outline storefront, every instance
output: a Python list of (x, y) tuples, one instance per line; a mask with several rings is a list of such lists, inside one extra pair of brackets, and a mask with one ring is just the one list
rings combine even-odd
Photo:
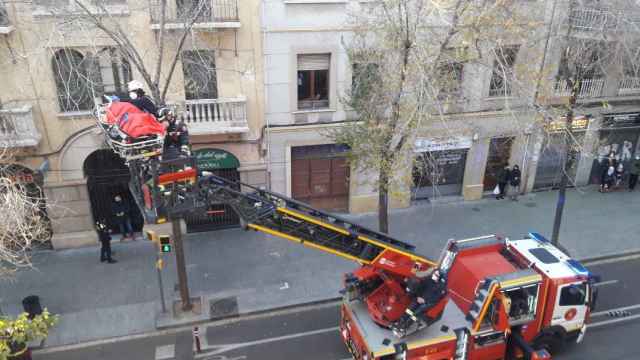
[[(562, 177), (566, 154), (564, 144), (566, 119), (560, 119), (550, 123), (545, 131), (537, 164), (535, 180), (533, 190), (540, 190), (556, 188), (559, 184)], [(569, 178), (569, 187), (575, 184), (576, 171), (581, 152), (583, 145), (585, 134), (589, 124), (590, 116), (575, 117), (572, 123), (572, 136), (568, 141), (574, 160), (568, 172)]]
[(640, 113), (625, 113), (623, 114), (614, 114), (604, 115), (601, 127), (599, 133), (599, 142), (595, 154), (591, 170), (590, 179), (590, 184), (599, 184), (601, 181), (601, 176), (608, 166), (610, 158), (616, 166), (621, 163), (628, 170), (630, 161), (635, 154), (640, 152)]
[(472, 143), (471, 138), (460, 137), (443, 140), (417, 139), (415, 143), (415, 148), (416, 156), (412, 172), (413, 182), (412, 195), (412, 199), (425, 199), (439, 196), (458, 195), (462, 193), (465, 165), (468, 151)]
[[(238, 171), (240, 164), (236, 156), (229, 152), (221, 149), (209, 148), (194, 150), (193, 155), (196, 159), (198, 170), (203, 171), (207, 171), (229, 180), (236, 181), (240, 181), (240, 175)], [(185, 221), (187, 225), (187, 232), (191, 233), (196, 232), (208, 231), (239, 226), (239, 218), (235, 211), (227, 205), (223, 204), (213, 204), (209, 208), (206, 214), (194, 214), (186, 217)]]
[(513, 137), (498, 137), (491, 139), (483, 181), (483, 187), (484, 191), (492, 191), (496, 186), (498, 182), (498, 176), (500, 172), (506, 165), (510, 165), (509, 161), (511, 157), (511, 151), (513, 143), (516, 139)]

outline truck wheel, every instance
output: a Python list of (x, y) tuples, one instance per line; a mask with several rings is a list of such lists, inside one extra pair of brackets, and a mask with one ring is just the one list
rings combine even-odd
[(563, 340), (559, 334), (547, 333), (540, 336), (534, 341), (533, 348), (537, 350), (545, 349), (552, 355), (558, 354), (562, 350), (563, 346)]

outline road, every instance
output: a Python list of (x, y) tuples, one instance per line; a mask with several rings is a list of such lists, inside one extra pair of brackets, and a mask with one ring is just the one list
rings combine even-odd
[[(192, 344), (191, 329), (181, 329), (139, 336), (129, 339), (86, 347), (35, 354), (34, 360), (149, 360), (172, 359), (186, 360), (190, 359), (215, 360), (273, 360), (294, 359), (317, 360), (341, 360), (350, 358), (337, 331), (339, 309), (337, 304), (324, 304), (258, 316), (251, 318), (208, 325), (202, 332), (204, 352), (194, 357), (191, 351)], [(636, 273), (640, 266), (640, 258), (588, 265), (591, 271), (602, 276), (597, 308), (583, 343), (568, 347), (566, 351), (553, 359), (562, 360), (595, 359), (600, 360), (640, 359), (640, 347), (636, 346), (640, 325), (640, 291), (637, 286)], [(615, 309), (622, 310), (610, 314)]]

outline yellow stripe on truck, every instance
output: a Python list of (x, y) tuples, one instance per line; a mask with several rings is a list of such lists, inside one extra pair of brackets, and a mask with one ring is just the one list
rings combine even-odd
[(279, 207), (277, 210), (288, 215), (302, 219), (306, 221), (326, 228), (335, 231), (344, 235), (348, 235), (350, 234), (346, 229), (335, 226), (318, 220), (308, 216), (286, 208)]

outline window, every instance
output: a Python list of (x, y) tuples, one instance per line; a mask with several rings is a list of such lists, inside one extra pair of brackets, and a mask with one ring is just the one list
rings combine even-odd
[(184, 78), (185, 96), (187, 100), (198, 99), (214, 99), (218, 98), (216, 70), (214, 51), (208, 50), (193, 50), (182, 52), (182, 61)]
[(571, 306), (584, 305), (586, 301), (586, 295), (587, 291), (585, 282), (580, 284), (574, 284), (568, 285), (562, 288), (560, 297), (559, 306)]
[(68, 49), (61, 49), (56, 52), (53, 58), (53, 69), (57, 91), (59, 105), (62, 112), (67, 112), (89, 110), (94, 107), (92, 82), (90, 78), (90, 61), (82, 54), (76, 50)]
[(84, 54), (78, 50), (65, 48), (55, 52), (52, 61), (52, 66), (55, 80), (60, 111), (64, 112), (85, 111), (94, 109), (94, 99), (100, 97), (104, 94), (115, 94), (126, 98), (126, 83), (131, 80), (131, 69), (129, 63), (121, 57), (115, 48), (104, 48), (95, 54), (89, 53)]
[(298, 109), (303, 110), (310, 109), (329, 108), (329, 78), (330, 54), (319, 54), (317, 55), (298, 55), (297, 87), (298, 101)]
[(127, 83), (132, 80), (132, 72), (130, 63), (120, 55), (116, 48), (105, 48), (98, 52), (98, 64), (100, 72), (100, 77), (101, 83), (95, 85), (99, 93), (104, 94), (115, 94), (122, 98), (128, 98)]
[(0, 2), (0, 26), (5, 26), (9, 25), (9, 19), (7, 10), (5, 6), (4, 2)]
[(197, 13), (198, 15), (197, 22), (201, 22), (212, 21), (212, 1), (188, 0), (176, 0), (176, 5), (178, 20), (186, 21), (190, 21)]
[(501, 47), (496, 49), (496, 58), (494, 61), (493, 71), (490, 83), (489, 96), (491, 97), (504, 96), (510, 96), (512, 91), (511, 86), (511, 81), (513, 73), (513, 69), (519, 48), (519, 46), (515, 46)]
[(509, 304), (508, 315), (512, 325), (516, 322), (525, 322), (534, 319), (536, 311), (539, 287), (537, 283), (536, 285), (532, 285), (521, 287), (508, 289), (504, 291), (504, 295), (507, 297)]
[(462, 83), (462, 78), (464, 65), (460, 62), (448, 62), (438, 67), (437, 71), (437, 75), (440, 82), (439, 87), (440, 87), (439, 94), (439, 98), (455, 97), (461, 95)]

